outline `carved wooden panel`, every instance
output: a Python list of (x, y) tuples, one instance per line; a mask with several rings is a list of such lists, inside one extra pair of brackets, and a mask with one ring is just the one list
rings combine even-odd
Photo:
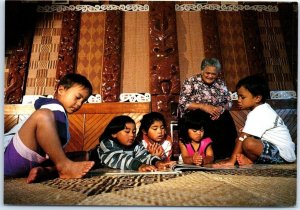
[(13, 53), (10, 57), (9, 62), (10, 60), (9, 66), (9, 70), (6, 83), (5, 94), (5, 104), (18, 104), (22, 102), (22, 99), (24, 90), (24, 86), (27, 74), (28, 68), (29, 58), (28, 54), (29, 50), (29, 45), (28, 40), (23, 40), (23, 42), (20, 42), (18, 47)]
[(157, 111), (163, 113), (168, 123), (176, 117), (171, 115), (171, 102), (177, 102), (180, 89), (180, 79), (179, 64), (177, 40), (176, 21), (176, 15), (174, 7), (174, 2), (150, 2), (149, 21), (149, 29), (150, 35), (149, 39), (150, 61), (150, 90), (152, 97), (152, 111)]
[(102, 85), (102, 91), (101, 95), (104, 102), (114, 102), (118, 101), (118, 98), (120, 94), (120, 85), (121, 63), (121, 57), (122, 35), (122, 11), (108, 11), (106, 13), (106, 17), (105, 26), (106, 24), (105, 33), (104, 55), (103, 62)]
[(79, 24), (80, 13), (78, 12), (70, 12), (66, 11), (68, 12), (63, 12), (62, 25), (61, 33), (59, 50), (58, 55), (57, 69), (56, 74), (56, 79), (58, 80), (66, 74), (75, 72), (75, 66), (77, 47), (78, 38)]

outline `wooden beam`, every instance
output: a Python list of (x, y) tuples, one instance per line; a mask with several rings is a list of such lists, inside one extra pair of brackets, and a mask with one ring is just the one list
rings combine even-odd
[[(106, 103), (85, 104), (75, 113), (73, 114), (101, 114), (122, 113), (149, 113), (151, 110), (151, 104), (148, 102), (139, 102), (135, 103), (129, 102), (104, 102)], [(32, 104), (28, 105), (22, 104), (5, 104), (4, 107), (4, 115), (8, 115), (31, 114), (35, 110), (33, 105)]]

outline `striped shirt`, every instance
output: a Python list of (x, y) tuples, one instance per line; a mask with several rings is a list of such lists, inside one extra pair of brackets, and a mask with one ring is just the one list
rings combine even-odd
[(135, 143), (129, 147), (125, 147), (115, 140), (107, 139), (102, 139), (97, 149), (98, 154), (101, 164), (108, 167), (117, 169), (128, 170), (137, 170), (143, 164), (155, 165), (156, 162), (161, 160), (159, 157), (151, 155), (145, 148), (142, 144)]

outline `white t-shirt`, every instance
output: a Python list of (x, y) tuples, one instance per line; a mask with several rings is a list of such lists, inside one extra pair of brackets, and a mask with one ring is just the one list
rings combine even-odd
[(243, 127), (243, 132), (251, 135), (256, 136), (273, 144), (278, 147), (279, 152), (281, 157), (287, 161), (292, 162), (296, 160), (295, 149), (295, 145), (292, 140), (288, 129), (278, 114), (272, 108), (269, 104), (265, 103), (258, 106), (251, 111), (247, 116), (244, 128)]

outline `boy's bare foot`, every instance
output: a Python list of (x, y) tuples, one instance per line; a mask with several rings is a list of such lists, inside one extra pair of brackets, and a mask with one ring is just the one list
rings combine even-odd
[(59, 177), (63, 179), (80, 178), (81, 178), (92, 168), (95, 163), (94, 161), (86, 161), (80, 162), (68, 161), (67, 163), (59, 165), (57, 165), (57, 169), (59, 174)]
[(243, 165), (248, 165), (253, 164), (253, 161), (249, 159), (249, 158), (242, 154), (237, 154), (236, 156), (238, 164), (242, 166)]
[(51, 178), (58, 177), (58, 175), (56, 169), (53, 167), (43, 167), (39, 166), (31, 169), (27, 178), (27, 184), (37, 182)]

